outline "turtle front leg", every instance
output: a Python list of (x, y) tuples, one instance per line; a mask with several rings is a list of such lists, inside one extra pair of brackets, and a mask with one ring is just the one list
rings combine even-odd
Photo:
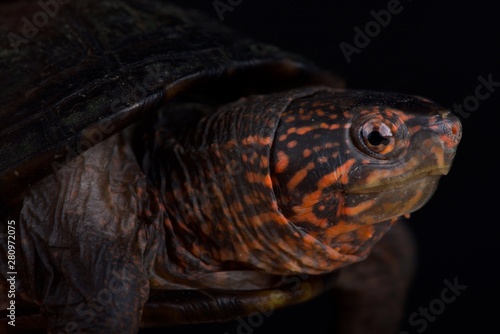
[(147, 181), (122, 135), (118, 134), (89, 150), (34, 186), (24, 199), (19, 221), (20, 243), (19, 255), (23, 273), (19, 288), (20, 294), (24, 300), (40, 305), (47, 318), (50, 333), (137, 333), (143, 307), (149, 295), (148, 273), (155, 256), (155, 246), (163, 237), (160, 226), (161, 216), (157, 211), (158, 206), (151, 197)]
[[(62, 217), (53, 208), (58, 206), (45, 203), (43, 198), (38, 197), (34, 203), (29, 196), (25, 202), (20, 227), (24, 277), (21, 287), (23, 297), (40, 305), (43, 314), (47, 320), (49, 333), (137, 333), (143, 307), (149, 295), (148, 267), (145, 260), (151, 257), (151, 253), (146, 249), (151, 242), (150, 235), (154, 235), (153, 226), (139, 222), (134, 216), (128, 216), (123, 213), (117, 215), (115, 220), (106, 219), (107, 213), (102, 207), (90, 205), (90, 210), (99, 213), (110, 225), (104, 226), (103, 221), (86, 213), (82, 216), (70, 214), (70, 210), (63, 210)], [(41, 203), (50, 210), (36, 209), (32, 205)], [(63, 204), (69, 204), (67, 198)]]
[[(61, 300), (58, 304), (45, 303), (42, 309), (48, 323), (49, 333), (85, 333), (89, 332), (102, 333), (137, 333), (143, 307), (149, 295), (149, 285), (147, 277), (141, 267), (136, 264), (132, 256), (124, 249), (116, 245), (106, 245), (97, 240), (89, 240), (88, 248), (82, 250), (72, 258), (70, 249), (58, 269), (62, 270), (62, 276), (65, 282), (60, 282), (70, 290), (78, 290), (82, 298), (76, 303), (61, 305)], [(85, 280), (78, 273), (78, 267), (88, 269), (81, 272)], [(92, 263), (93, 267), (90, 270), (88, 262)]]
[(408, 227), (400, 220), (392, 227), (374, 248), (366, 260), (349, 266), (341, 270), (339, 278), (338, 285), (333, 291), (336, 308), (335, 329), (334, 333), (347, 334), (384, 334), (397, 333), (405, 308), (406, 293), (415, 269), (415, 244)]

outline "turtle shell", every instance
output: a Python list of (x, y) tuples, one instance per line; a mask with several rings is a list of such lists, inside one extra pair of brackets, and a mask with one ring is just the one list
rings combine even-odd
[(98, 2), (84, 1), (62, 3), (54, 1), (42, 6), (37, 1), (9, 2), (1, 4), (2, 30), (7, 37), (0, 40), (2, 77), (0, 103), (0, 191), (3, 200), (11, 203), (29, 186), (65, 162), (106, 138), (132, 124), (167, 101), (184, 92), (203, 91), (203, 96), (222, 102), (250, 92), (260, 93), (316, 83), (339, 86), (343, 83), (333, 76), (327, 75), (300, 57), (281, 51), (275, 47), (239, 37), (224, 27), (193, 11), (184, 11), (159, 1), (113, 1)]

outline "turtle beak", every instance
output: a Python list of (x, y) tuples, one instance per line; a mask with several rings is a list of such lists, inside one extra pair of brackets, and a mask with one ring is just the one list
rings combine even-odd
[(448, 111), (444, 111), (434, 118), (429, 127), (435, 134), (438, 139), (441, 143), (443, 150), (438, 156), (436, 151), (436, 159), (442, 167), (449, 167), (451, 166), (457, 150), (457, 148), (462, 136), (462, 126), (459, 118)]

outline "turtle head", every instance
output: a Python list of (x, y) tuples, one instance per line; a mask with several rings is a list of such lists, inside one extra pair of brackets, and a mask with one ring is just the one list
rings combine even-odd
[(392, 219), (416, 210), (426, 203), (435, 191), (439, 177), (449, 172), (461, 135), (461, 126), (458, 118), (431, 102), (419, 97), (390, 93), (355, 91), (330, 91), (319, 93), (294, 101), (283, 114), (277, 129), (272, 151), (271, 168), (273, 184), (280, 208), (289, 220), (330, 244), (341, 234), (361, 228), (362, 234), (371, 235), (374, 229), (368, 225)]
[(449, 171), (461, 134), (461, 127), (458, 119), (435, 104), (421, 98), (397, 94), (339, 90), (323, 87), (311, 87), (266, 95), (248, 97), (224, 106), (200, 120), (191, 130), (157, 145), (162, 153), (153, 160), (161, 163), (156, 179), (165, 197), (166, 208), (172, 221), (172, 240), (180, 240), (175, 249), (189, 249), (187, 253), (214, 266), (227, 263), (245, 264), (269, 273), (279, 274), (287, 271), (321, 274), (364, 259), (396, 218), (421, 207), (435, 191), (439, 177)]

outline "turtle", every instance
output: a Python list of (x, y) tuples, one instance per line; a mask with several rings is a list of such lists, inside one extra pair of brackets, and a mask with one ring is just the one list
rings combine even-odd
[(135, 333), (141, 328), (227, 321), (247, 317), (268, 317), (277, 309), (329, 293), (338, 307), (332, 317), (338, 333), (389, 333), (397, 330), (407, 289), (414, 270), (414, 241), (405, 223), (408, 214), (420, 208), (434, 195), (441, 177), (449, 172), (462, 134), (460, 120), (449, 111), (426, 98), (402, 93), (347, 89), (342, 79), (298, 55), (244, 37), (201, 13), (158, 1), (106, 0), (102, 2), (49, 0), (1, 3), (3, 37), (0, 42), (2, 71), (0, 105), (0, 214), (2, 218), (0, 303), (6, 327), (46, 329), (54, 333), (100, 332)]

